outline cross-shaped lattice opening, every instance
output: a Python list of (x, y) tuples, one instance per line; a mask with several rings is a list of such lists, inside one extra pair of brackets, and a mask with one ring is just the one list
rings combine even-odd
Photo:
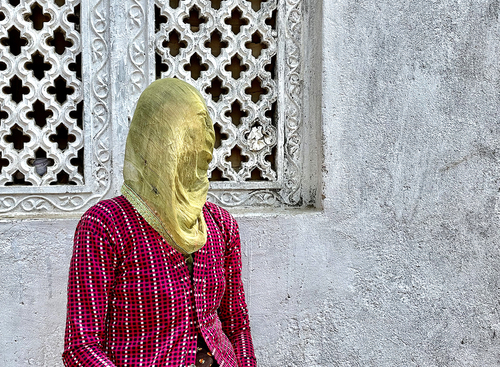
[(49, 14), (47, 13), (43, 13), (43, 9), (39, 4), (35, 2), (31, 7), (31, 15), (27, 16), (27, 19), (31, 20), (33, 28), (37, 30), (41, 30), (42, 29), (45, 22), (49, 22), (51, 18)]
[(54, 0), (54, 3), (60, 7), (64, 6), (65, 4), (65, 0)]
[(80, 5), (78, 5), (74, 7), (74, 13), (70, 14), (68, 14), (67, 19), (70, 23), (73, 23), (76, 31), (79, 31), (80, 29)]
[(262, 2), (266, 2), (268, 0), (246, 0), (250, 2), (251, 2), (252, 9), (257, 12), (258, 11), (260, 10)]
[(169, 4), (170, 8), (175, 9), (179, 7), (179, 0), (169, 0)]
[(76, 54), (76, 58), (75, 62), (71, 63), (68, 64), (68, 67), (71, 71), (75, 72), (76, 76), (79, 80), (82, 80), (81, 67), (82, 63), (81, 62), (81, 53), (77, 55)]
[(2, 119), (7, 119), (8, 117), (8, 113), (2, 110), (0, 110), (0, 124)]
[(68, 128), (63, 124), (60, 124), (56, 129), (56, 134), (53, 134), (49, 136), (49, 140), (52, 142), (56, 143), (61, 151), (65, 151), (68, 147), (69, 143), (73, 143), (76, 139), (75, 135), (69, 134)]
[(249, 23), (248, 19), (243, 17), (243, 13), (242, 12), (239, 8), (235, 7), (232, 11), (230, 17), (225, 19), (225, 23), (231, 26), (232, 32), (237, 35), (240, 31), (241, 26), (248, 25)]
[(266, 65), (264, 69), (269, 72), (270, 72), (272, 80), (273, 79), (275, 79), (276, 73), (276, 55), (271, 58), (270, 63)]
[(46, 71), (50, 70), (52, 67), (50, 63), (46, 62), (45, 63), (44, 56), (38, 51), (31, 55), (31, 62), (26, 62), (25, 66), (27, 70), (31, 70), (33, 71), (33, 75), (39, 80), (41, 80), (44, 76)]
[(217, 123), (214, 124), (215, 138), (214, 149), (215, 149), (219, 148), (222, 144), (222, 141), (227, 139), (228, 137), (228, 135), (227, 134), (222, 132), (222, 130), (221, 126)]
[(5, 186), (32, 186), (32, 183), (27, 181), (25, 181), (25, 177), (23, 173), (21, 173), (18, 169), (12, 176), (12, 181), (10, 182), (5, 183)]
[(229, 117), (231, 117), (231, 121), (235, 126), (239, 126), (241, 124), (242, 118), (246, 117), (248, 116), (248, 112), (246, 110), (242, 110), (242, 108), (241, 103), (237, 100), (235, 100), (231, 105), (231, 110), (227, 111), (226, 111), (225, 115)]
[(22, 80), (18, 77), (15, 74), (10, 80), (10, 86), (6, 86), (2, 89), (3, 93), (7, 94), (11, 94), (11, 97), (13, 101), (17, 103), (17, 104), (21, 102), (23, 98), (23, 95), (25, 95), (29, 94), (30, 90), (28, 87), (22, 85)]
[(228, 46), (228, 42), (223, 40), (222, 41), (222, 36), (220, 32), (218, 30), (214, 30), (211, 34), (210, 40), (205, 42), (205, 47), (209, 47), (211, 51), (212, 55), (216, 57), (220, 55), (222, 48), (227, 48)]
[(254, 103), (257, 103), (259, 100), (261, 95), (264, 95), (268, 93), (267, 89), (263, 88), (261, 82), (261, 80), (257, 77), (252, 80), (251, 85), (250, 87), (246, 88), (245, 89), (245, 93), (252, 96), (251, 97), (251, 98)]
[(211, 94), (212, 98), (212, 100), (216, 102), (219, 101), (221, 95), (223, 95), (228, 94), (229, 90), (229, 89), (223, 86), (222, 81), (219, 77), (215, 77), (217, 78), (212, 79), (211, 86), (206, 88), (206, 92)]
[(2, 157), (2, 153), (0, 150), (0, 174), (2, 171), (3, 167), (8, 167), (10, 163), (11, 162), (7, 159)]
[(70, 87), (67, 87), (67, 83), (65, 79), (60, 76), (54, 80), (54, 86), (49, 87), (47, 90), (50, 94), (56, 95), (56, 99), (61, 105), (67, 100), (67, 96), (72, 94), (74, 93), (74, 89)]
[(251, 172), (251, 175), (249, 179), (251, 181), (257, 181), (268, 180), (267, 178), (263, 177), (262, 172), (259, 168), (255, 167)]
[(184, 67), (185, 70), (190, 71), (191, 75), (192, 78), (196, 80), (200, 77), (202, 71), (207, 71), (208, 69), (208, 65), (204, 63), (202, 63), (202, 60), (200, 56), (196, 53), (195, 53), (191, 56), (189, 64), (185, 64)]
[(226, 161), (231, 163), (231, 167), (232, 167), (234, 171), (238, 172), (242, 169), (243, 163), (248, 161), (248, 157), (243, 154), (241, 148), (239, 148), (236, 144), (232, 149), (230, 154), (227, 158), (226, 156)]
[(71, 164), (77, 167), (77, 171), (83, 176), (84, 172), (84, 148), (83, 148), (78, 151), (77, 156), (76, 158), (72, 158), (70, 161)]
[(211, 172), (209, 179), (211, 181), (230, 181), (225, 177), (224, 177), (222, 172), (219, 168), (215, 167)]
[(13, 26), (7, 31), (8, 37), (1, 38), (0, 41), (4, 46), (9, 46), (9, 50), (12, 55), (18, 56), (21, 52), (21, 47), (27, 46), (28, 42), (25, 38), (22, 38), (20, 32), (16, 27)]
[(9, 0), (10, 6), (11, 4), (14, 8), (15, 7), (20, 4), (20, 0)]
[(41, 101), (37, 100), (33, 103), (33, 110), (27, 113), (27, 117), (34, 120), (36, 124), (37, 125), (41, 128), (42, 128), (47, 124), (47, 120), (48, 118), (53, 116), (53, 112), (45, 109), (45, 105)]
[(235, 79), (239, 79), (240, 77), (241, 72), (244, 71), (248, 70), (248, 66), (242, 63), (241, 57), (238, 55), (236, 55), (231, 58), (231, 63), (225, 66), (225, 70), (230, 71), (233, 78)]
[(176, 56), (180, 53), (180, 49), (182, 48), (186, 48), (187, 47), (187, 43), (180, 38), (181, 36), (179, 32), (177, 32), (174, 28), (169, 34), (169, 39), (167, 43), (167, 40), (163, 41), (162, 46), (169, 49), (172, 56)]
[(167, 17), (161, 13), (161, 9), (156, 5), (154, 6), (155, 12), (155, 31), (157, 32), (160, 30), (161, 26), (161, 24), (163, 24), (167, 23)]
[(189, 16), (183, 19), (184, 23), (189, 24), (190, 24), (190, 28), (192, 32), (198, 32), (200, 29), (201, 24), (205, 23), (207, 22), (207, 18), (200, 16), (200, 10), (197, 6), (193, 6), (190, 10), (189, 12)]
[(57, 175), (57, 180), (50, 183), (50, 185), (76, 185), (76, 182), (72, 181), (70, 181), (69, 176), (69, 174), (63, 170), (61, 170)]
[(252, 35), (251, 41), (245, 43), (245, 47), (251, 50), (252, 54), (256, 59), (260, 56), (261, 52), (263, 49), (267, 49), (269, 47), (264, 43), (262, 42), (262, 38), (261, 34), (257, 31)]
[(83, 129), (83, 101), (82, 101), (77, 104), (77, 109), (70, 112), (69, 115), (72, 119), (76, 120), (77, 126), (81, 129)]
[(265, 24), (269, 25), (274, 30), (276, 30), (276, 25), (277, 13), (277, 9), (273, 10), (271, 17), (266, 19), (265, 22)]
[(32, 139), (27, 135), (25, 135), (23, 129), (16, 124), (10, 129), (10, 134), (6, 136), (5, 135), (5, 139), (8, 143), (12, 143), (14, 147), (16, 150), (20, 151), (24, 149), (24, 144), (30, 141)]
[(212, 8), (217, 10), (220, 9), (222, 0), (210, 0), (211, 6)]
[(160, 79), (162, 74), (163, 73), (168, 71), (168, 65), (162, 62), (162, 57), (157, 52), (155, 55), (155, 71), (156, 79)]
[(60, 55), (64, 53), (65, 49), (70, 47), (74, 44), (71, 40), (67, 40), (66, 37), (66, 33), (59, 27), (54, 31), (53, 36), (53, 37), (48, 38), (46, 42), (50, 46), (54, 47), (56, 53)]
[(55, 165), (54, 164), (54, 160), (50, 158), (47, 158), (47, 154), (42, 148), (38, 148), (35, 152), (35, 158), (32, 158), (28, 160), (28, 165), (34, 167), (36, 174), (40, 176), (40, 177), (44, 176), (47, 172), (47, 167)]

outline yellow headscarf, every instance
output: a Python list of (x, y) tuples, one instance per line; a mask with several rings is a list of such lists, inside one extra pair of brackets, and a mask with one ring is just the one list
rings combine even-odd
[(203, 97), (193, 86), (181, 80), (168, 78), (155, 81), (143, 91), (138, 101), (127, 139), (123, 172), (124, 182), (122, 193), (157, 232), (174, 248), (185, 255), (191, 254), (203, 247), (207, 238), (207, 230), (202, 210), (205, 203), (209, 185), (207, 170), (212, 157), (215, 137), (213, 126)]

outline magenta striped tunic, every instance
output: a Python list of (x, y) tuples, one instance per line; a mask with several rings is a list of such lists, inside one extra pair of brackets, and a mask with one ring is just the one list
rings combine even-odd
[(195, 363), (197, 336), (201, 334), (221, 367), (256, 366), (241, 276), (241, 249), (237, 223), (228, 212), (212, 203), (206, 203), (203, 210), (208, 229), (207, 244), (194, 255), (194, 269), (192, 282), (183, 256), (175, 250), (155, 231), (123, 196), (97, 203), (84, 214), (77, 227), (69, 275), (67, 320), (63, 360), (66, 366), (168, 366), (185, 367)]

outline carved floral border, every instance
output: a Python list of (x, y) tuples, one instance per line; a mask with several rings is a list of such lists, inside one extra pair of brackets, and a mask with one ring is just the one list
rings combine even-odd
[[(278, 108), (282, 126), (284, 165), (281, 169), (281, 175), (278, 179), (281, 188), (266, 188), (265, 181), (260, 188), (250, 189), (244, 189), (240, 182), (224, 182), (222, 186), (217, 183), (213, 184), (208, 194), (208, 200), (227, 207), (241, 207), (246, 206), (269, 207), (287, 205), (292, 206), (301, 205), (301, 147), (302, 137), (301, 133), (303, 122), (302, 118), (303, 100), (302, 83), (303, 79), (302, 68), (303, 58), (301, 46), (302, 42), (303, 14), (302, 10), (303, 0), (278, 0), (279, 17), (278, 28), (278, 64), (284, 65), (278, 83), (282, 83), (281, 93), (278, 97)], [(154, 37), (153, 22), (142, 22), (142, 30), (138, 30), (136, 35), (142, 35), (142, 39), (137, 37), (132, 40), (129, 46), (129, 53), (131, 64), (137, 69), (137, 65), (145, 65), (141, 58), (145, 52), (131, 52), (135, 50), (142, 50), (141, 45), (150, 44)], [(148, 1), (143, 0), (141, 8), (153, 12), (153, 6), (147, 7)], [(139, 5), (139, 0), (134, 0), (129, 3), (130, 11)], [(150, 57), (149, 66), (154, 67), (154, 56)], [(147, 86), (146, 82), (147, 78), (143, 78), (142, 90)], [(131, 73), (131, 82), (136, 83)], [(152, 76), (147, 82), (153, 82)], [(160, 4), (166, 0), (158, 0)]]
[[(3, 188), (0, 197), (0, 216), (6, 217), (27, 215), (31, 217), (36, 216), (57, 215), (73, 212), (81, 212), (104, 197), (111, 189), (111, 171), (112, 153), (110, 145), (111, 140), (110, 105), (110, 46), (109, 42), (110, 22), (110, 0), (99, 0), (89, 3), (82, 1), (82, 16), (81, 21), (82, 39), (88, 39), (87, 44), (83, 43), (82, 63), (89, 66), (90, 70), (83, 75), (85, 96), (84, 105), (84, 119), (85, 153), (84, 163), (85, 175), (85, 185), (73, 186), (35, 187), (21, 188), (14, 186)], [(90, 37), (82, 37), (85, 30)]]
[[(113, 133), (111, 114), (111, 98), (110, 94), (112, 57), (123, 57), (123, 55), (111, 55), (110, 36), (110, 18), (111, 0), (95, 0), (89, 3), (82, 2), (82, 35), (85, 30), (84, 22), (88, 28), (83, 47), (82, 62), (91, 68), (84, 76), (84, 85), (85, 185), (58, 187), (59, 192), (47, 192), (47, 188), (31, 188), (24, 193), (9, 193), (5, 191), (0, 195), (0, 216), (20, 216), (55, 215), (73, 212), (80, 212), (107, 196), (120, 183), (112, 182)], [(279, 0), (278, 5), (281, 13), (278, 29), (279, 39), (278, 63), (283, 65), (282, 80), (278, 83), (283, 83), (279, 97), (280, 118), (283, 119), (284, 164), (280, 181), (281, 187), (277, 189), (273, 188), (241, 189), (236, 182), (229, 188), (212, 188), (207, 198), (211, 201), (228, 207), (241, 206), (265, 206), (269, 207), (285, 205), (301, 205), (301, 141), (303, 97), (302, 88), (302, 67), (303, 57), (301, 49), (303, 20), (302, 0)], [(130, 62), (128, 75), (132, 89), (127, 102), (134, 104), (140, 93), (154, 78), (154, 53), (148, 49), (153, 47), (154, 33), (154, 2), (146, 0), (130, 0), (126, 2), (127, 19), (127, 32), (132, 34), (127, 49), (127, 58)], [(126, 136), (113, 136), (117, 139), (124, 142)]]

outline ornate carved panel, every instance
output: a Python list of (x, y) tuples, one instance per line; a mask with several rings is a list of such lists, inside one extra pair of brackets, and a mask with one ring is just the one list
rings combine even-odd
[(94, 1), (82, 3), (78, 0), (27, 0), (23, 1), (9, 0), (0, 2), (0, 112), (0, 214), (16, 215), (57, 214), (82, 210), (105, 195), (109, 189), (110, 156), (109, 145), (109, 112), (108, 108), (109, 68), (108, 36), (109, 30), (109, 0)]
[(117, 194), (121, 183), (121, 168), (128, 125), (137, 99), (144, 88), (158, 77), (179, 77), (193, 84), (205, 95), (215, 124), (217, 146), (210, 169), (211, 187), (208, 200), (227, 206), (276, 206), (301, 204), (301, 155), (303, 59), (302, 53), (302, 0), (75, 0), (4, 0), (0, 5), (0, 216), (35, 215), (57, 215), (81, 212), (99, 200)]
[(83, 162), (77, 155), (83, 148), (82, 118), (79, 111), (83, 102), (81, 83), (81, 43), (79, 13), (80, 3), (59, 5), (50, 2), (42, 6), (38, 1), (27, 1), (14, 7), (15, 1), (4, 2), (1, 11), (4, 17), (0, 31), (0, 46), (4, 68), (0, 82), (0, 89), (4, 98), (1, 108), (3, 113), (0, 134), (0, 147), (4, 161), (0, 174), (0, 186), (42, 186), (62, 184), (82, 185), (84, 181)]
[(213, 119), (217, 138), (213, 160), (210, 167), (211, 183), (210, 200), (228, 206), (271, 206), (285, 204), (294, 205), (300, 203), (300, 171), (301, 87), (301, 58), (300, 49), (302, 20), (301, 1), (255, 0), (189, 0), (185, 1), (155, 0), (155, 78), (175, 77), (185, 80), (196, 86), (204, 95)]

